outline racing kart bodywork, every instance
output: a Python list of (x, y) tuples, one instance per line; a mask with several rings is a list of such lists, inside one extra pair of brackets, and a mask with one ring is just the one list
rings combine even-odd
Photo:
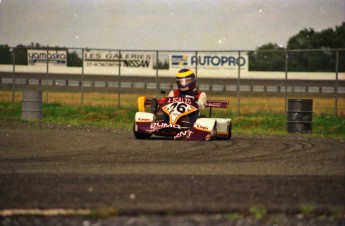
[[(189, 122), (189, 115), (198, 110), (198, 106), (193, 98), (171, 97), (166, 97), (157, 99), (155, 98), (148, 98), (143, 96), (138, 98), (138, 111), (135, 116), (135, 122), (133, 128), (133, 133), (137, 139), (145, 139), (150, 138), (152, 134), (159, 136), (171, 137), (177, 140), (200, 140), (223, 139), (230, 139), (232, 132), (232, 123), (230, 118), (211, 118), (212, 108), (228, 108), (228, 101), (211, 100), (207, 101), (205, 107), (209, 107), (210, 109), (208, 118), (204, 117), (199, 117), (193, 125)], [(169, 116), (169, 123), (166, 123), (162, 118), (163, 113)], [(151, 112), (146, 112), (146, 105), (151, 105)]]

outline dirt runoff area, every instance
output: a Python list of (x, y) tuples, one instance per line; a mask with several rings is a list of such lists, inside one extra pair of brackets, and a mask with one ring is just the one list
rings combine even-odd
[(0, 225), (173, 225), (269, 225), (273, 226), (292, 225), (345, 225), (344, 211), (345, 203), (345, 140), (305, 136), (254, 136), (234, 135), (231, 140), (218, 140), (206, 142), (186, 142), (154, 137), (148, 140), (136, 140), (131, 131), (120, 129), (100, 129), (84, 127), (0, 122)]

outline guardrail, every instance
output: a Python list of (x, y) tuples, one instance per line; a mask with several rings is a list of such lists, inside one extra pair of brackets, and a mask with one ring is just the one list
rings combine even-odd
[[(28, 88), (30, 87), (37, 88), (49, 86), (50, 89), (58, 89), (68, 91), (77, 88), (82, 88), (94, 90), (101, 89), (106, 92), (108, 88), (109, 92), (119, 88), (123, 89), (127, 92), (138, 92), (138, 88), (156, 92), (156, 90), (170, 90), (176, 88), (174, 78), (161, 78), (151, 77), (132, 76), (128, 77), (122, 77), (120, 83), (117, 77), (101, 76), (85, 76), (83, 81), (80, 76), (60, 75), (49, 75), (49, 79), (44, 78), (46, 75), (32, 74), (18, 74), (14, 80), (10, 74), (0, 73), (0, 87), (5, 88), (10, 88), (14, 85), (18, 88)], [(345, 80), (338, 81), (337, 88), (334, 80), (288, 80), (286, 87), (284, 80), (268, 79), (242, 79), (239, 86), (236, 79), (201, 79), (197, 81), (199, 89), (216, 94), (226, 92), (228, 95), (238, 91), (245, 93), (251, 93), (254, 95), (266, 95), (264, 94), (284, 95), (286, 91), (290, 94), (296, 93), (308, 95), (309, 94), (317, 94), (327, 96), (335, 95), (335, 92), (340, 95), (345, 94)]]

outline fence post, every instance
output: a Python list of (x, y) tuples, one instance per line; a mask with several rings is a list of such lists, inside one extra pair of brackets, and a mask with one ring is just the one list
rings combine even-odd
[(158, 98), (159, 88), (158, 76), (159, 72), (158, 65), (159, 67), (159, 53), (157, 49), (156, 54), (156, 98)]
[(195, 51), (196, 62), (195, 69), (195, 74), (197, 78), (198, 76), (198, 51)]
[(288, 73), (288, 53), (286, 50), (285, 54), (286, 52), (285, 59), (285, 103), (284, 111), (286, 114), (287, 110), (287, 89)]
[(338, 113), (338, 80), (339, 64), (339, 49), (337, 49), (336, 52), (336, 74), (335, 89), (335, 114), (336, 118), (338, 116), (337, 111)]
[(12, 101), (14, 104), (15, 100), (15, 59), (16, 61), (15, 54), (15, 48), (13, 48), (13, 65), (12, 80)]
[(119, 61), (118, 68), (118, 110), (120, 110), (120, 106), (121, 92), (121, 51), (119, 51), (119, 58), (118, 63)]
[(82, 107), (84, 103), (84, 66), (85, 58), (84, 58), (85, 56), (84, 49), (82, 49), (82, 73), (81, 88), (81, 103)]
[(47, 49), (46, 64), (46, 103), (48, 103), (48, 80), (49, 66), (49, 62), (48, 57), (49, 53), (49, 49)]
[[(237, 99), (238, 107), (237, 105), (238, 110), (236, 111), (238, 111), (238, 115), (240, 115), (240, 64), (238, 64), (238, 73), (237, 88)], [(239, 51), (238, 51), (238, 58), (239, 60), (241, 56), (241, 52)]]

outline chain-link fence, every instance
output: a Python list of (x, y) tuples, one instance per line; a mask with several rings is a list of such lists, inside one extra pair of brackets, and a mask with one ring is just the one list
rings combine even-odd
[(294, 50), (238, 51), (172, 51), (89, 49), (56, 48), (0, 47), (0, 83), (1, 101), (21, 101), (21, 94), (23, 90), (43, 90), (43, 101), (47, 103), (56, 102), (71, 104), (90, 105), (110, 105), (119, 109), (135, 105), (137, 96), (160, 96), (160, 90), (168, 91), (176, 88), (175, 77), (178, 70), (182, 68), (192, 68), (197, 76), (197, 85), (199, 89), (205, 91), (210, 99), (230, 99), (230, 110), (239, 115), (258, 111), (267, 112), (271, 111), (286, 112), (288, 98), (310, 98), (314, 100), (314, 111), (321, 113), (331, 113), (337, 115), (345, 115), (345, 49)]

